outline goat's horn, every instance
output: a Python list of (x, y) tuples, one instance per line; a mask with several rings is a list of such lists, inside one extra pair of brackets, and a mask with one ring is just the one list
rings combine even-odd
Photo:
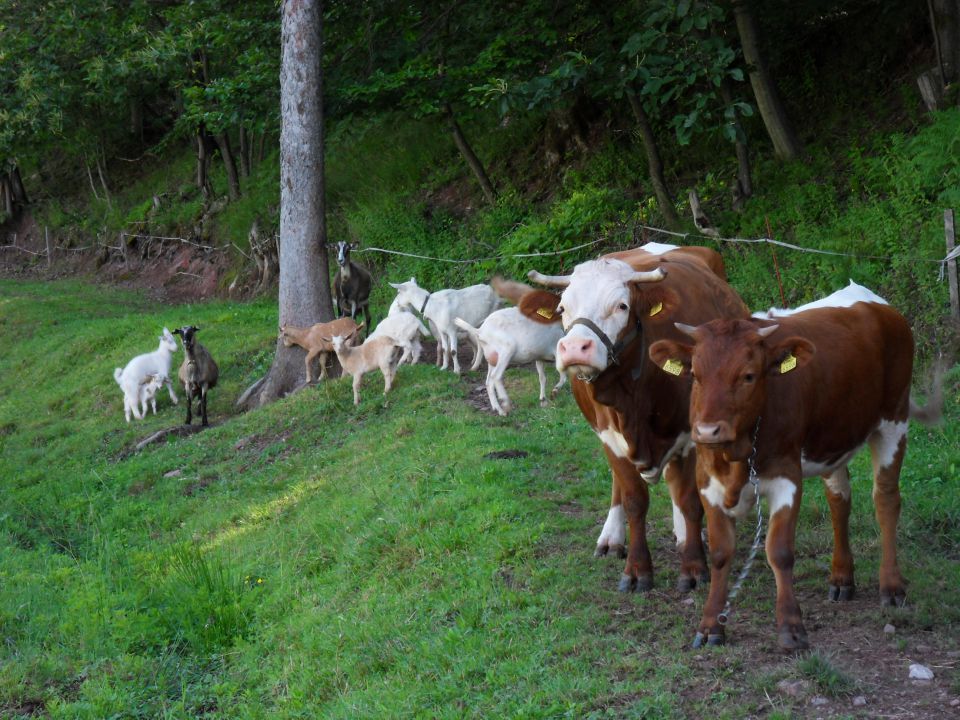
[(650, 282), (662, 280), (666, 275), (662, 269), (659, 267), (651, 271), (640, 271), (634, 272), (632, 276), (628, 278), (627, 282)]
[(570, 284), (572, 276), (567, 275), (563, 276), (554, 276), (544, 275), (534, 270), (528, 272), (527, 277), (532, 281), (544, 286), (551, 287), (560, 287), (565, 288)]

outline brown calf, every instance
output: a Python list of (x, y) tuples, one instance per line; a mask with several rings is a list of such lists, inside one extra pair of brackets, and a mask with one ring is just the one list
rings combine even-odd
[(906, 593), (896, 557), (896, 530), (900, 509), (899, 475), (906, 447), (913, 351), (912, 331), (903, 316), (881, 301), (809, 310), (773, 320), (716, 320), (697, 327), (681, 327), (695, 340), (693, 345), (666, 340), (651, 345), (650, 359), (669, 373), (694, 376), (689, 421), (699, 460), (698, 486), (705, 506), (711, 552), (711, 589), (693, 646), (724, 642), (722, 619), (735, 540), (734, 523), (754, 505), (756, 492), (767, 498), (770, 519), (766, 543), (767, 557), (777, 583), (776, 619), (780, 646), (790, 650), (809, 646), (793, 587), (794, 543), (804, 477), (819, 475), (824, 479), (833, 521), (835, 546), (830, 581), (830, 599), (851, 599), (855, 582), (847, 528), (850, 506), (850, 489), (847, 463), (858, 449), (868, 443), (873, 456), (875, 513), (881, 530), (882, 554), (880, 592), (883, 604), (902, 605)]

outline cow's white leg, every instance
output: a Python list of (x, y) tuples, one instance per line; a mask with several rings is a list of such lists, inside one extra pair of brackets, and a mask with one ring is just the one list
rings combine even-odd
[(566, 373), (562, 372), (558, 372), (559, 379), (555, 386), (552, 388), (551, 393), (552, 396), (556, 394), (565, 383), (567, 378)]
[(545, 407), (547, 403), (546, 398), (546, 376), (543, 361), (536, 360), (535, 365), (538, 376), (539, 384), (539, 399), (541, 407)]
[(626, 514), (622, 505), (619, 490), (613, 478), (611, 494), (611, 502), (607, 517), (597, 541), (595, 556), (599, 557), (611, 554), (617, 557), (622, 558), (626, 556), (625, 542), (626, 536)]

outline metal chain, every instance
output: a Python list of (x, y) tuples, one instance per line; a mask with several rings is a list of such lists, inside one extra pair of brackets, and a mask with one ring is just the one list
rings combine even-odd
[(759, 490), (759, 478), (754, 463), (757, 452), (757, 446), (756, 442), (761, 418), (758, 417), (755, 428), (752, 451), (747, 461), (749, 470), (748, 482), (753, 485), (757, 510), (757, 525), (752, 547), (735, 582), (729, 591), (724, 609), (717, 617), (717, 622), (721, 625), (725, 625), (729, 618), (733, 601), (738, 594), (744, 581), (748, 576), (762, 542), (763, 534), (763, 521)]

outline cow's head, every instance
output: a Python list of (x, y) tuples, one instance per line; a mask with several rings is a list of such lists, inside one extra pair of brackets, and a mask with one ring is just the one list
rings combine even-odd
[(610, 258), (604, 258), (578, 265), (570, 276), (545, 276), (533, 271), (528, 275), (531, 280), (547, 286), (564, 288), (557, 308), (566, 334), (557, 344), (556, 364), (559, 371), (591, 381), (617, 361), (617, 356), (635, 338), (639, 326), (635, 295), (636, 285), (661, 280), (666, 274), (659, 268), (649, 271), (638, 271), (623, 261)]
[(745, 460), (751, 452), (758, 421), (767, 398), (767, 382), (776, 382), (780, 376), (796, 371), (808, 363), (815, 352), (815, 346), (807, 339), (797, 336), (778, 339), (776, 335), (779, 325), (756, 319), (727, 320), (718, 319), (697, 327), (677, 324), (678, 328), (690, 336), (692, 345), (662, 339), (649, 348), (649, 357), (666, 372), (675, 375), (691, 374), (693, 378), (690, 405), (690, 422), (692, 439), (698, 444), (721, 448), (729, 460)]
[(337, 261), (339, 266), (343, 267), (350, 263), (350, 253), (354, 246), (353, 244), (347, 241), (338, 241), (337, 246)]

